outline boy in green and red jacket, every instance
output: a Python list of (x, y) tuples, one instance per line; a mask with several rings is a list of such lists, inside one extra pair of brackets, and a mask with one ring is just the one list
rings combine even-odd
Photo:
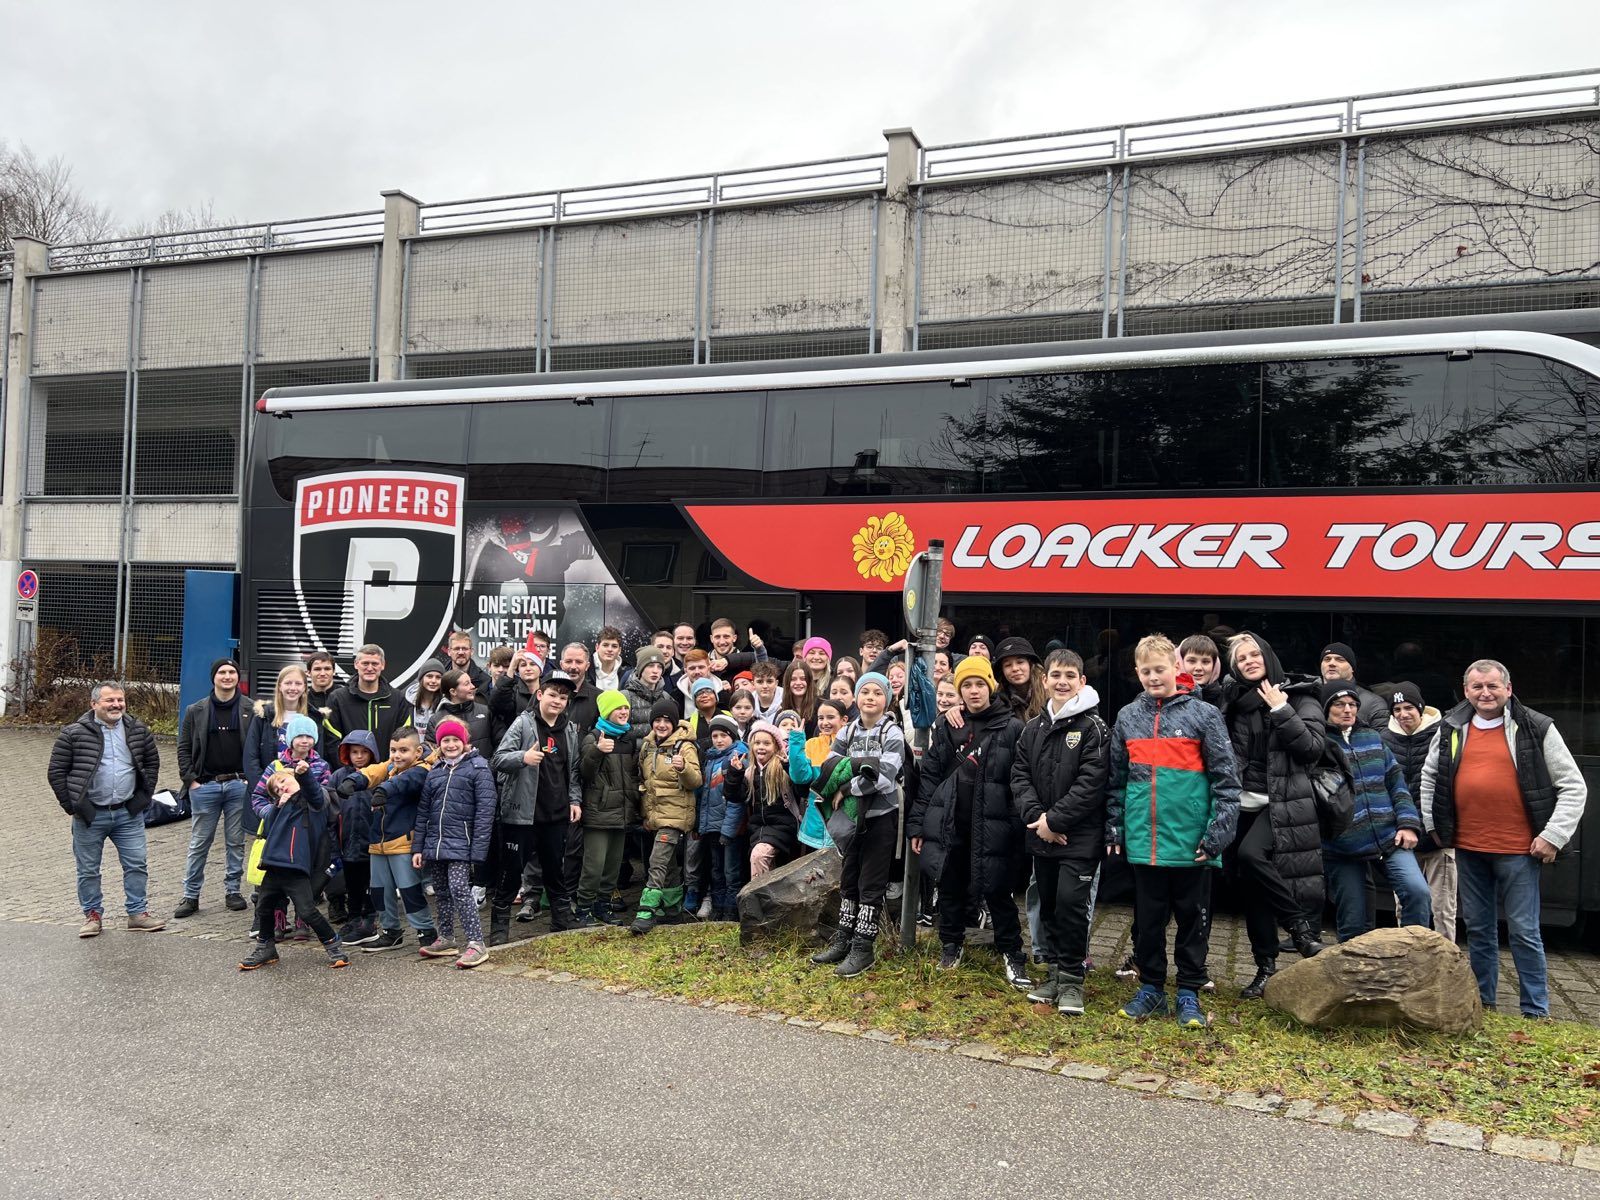
[(1167, 1013), (1165, 986), (1167, 963), (1166, 930), (1169, 918), (1176, 918), (1177, 1020), (1185, 1027), (1204, 1027), (1207, 1022), (1197, 995), (1207, 979), (1209, 880), (1206, 869), (1219, 866), (1223, 850), (1233, 839), (1239, 809), (1239, 782), (1231, 742), (1219, 710), (1192, 694), (1178, 691), (1174, 646), (1161, 634), (1144, 637), (1135, 648), (1135, 664), (1143, 693), (1119, 712), (1111, 737), (1106, 836), (1108, 854), (1126, 854), (1135, 880), (1134, 947), (1142, 987), (1120, 1012), (1134, 1019)]

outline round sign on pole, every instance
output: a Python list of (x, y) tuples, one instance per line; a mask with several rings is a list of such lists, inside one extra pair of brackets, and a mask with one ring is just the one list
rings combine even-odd
[(18, 576), (16, 586), (17, 594), (21, 599), (30, 600), (37, 596), (39, 589), (39, 577), (35, 571), (28, 569), (21, 572)]

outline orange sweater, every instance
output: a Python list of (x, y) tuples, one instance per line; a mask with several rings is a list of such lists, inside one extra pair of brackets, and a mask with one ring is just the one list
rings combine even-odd
[(1469, 725), (1454, 782), (1458, 824), (1456, 844), (1459, 848), (1482, 853), (1527, 854), (1533, 839), (1516, 770), (1503, 728), (1481, 729)]

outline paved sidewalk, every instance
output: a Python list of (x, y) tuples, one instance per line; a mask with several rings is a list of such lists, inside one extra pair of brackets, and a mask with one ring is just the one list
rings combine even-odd
[[(82, 920), (75, 903), (75, 875), (67, 820), (50, 794), (46, 779), (47, 759), (54, 735), (51, 731), (0, 729), (0, 760), (7, 768), (0, 780), (0, 803), (12, 817), (8, 833), (13, 856), (9, 869), (0, 874), (0, 920), (36, 922), (75, 927)], [(180, 922), (170, 917), (179, 897), (190, 824), (183, 820), (149, 830), (150, 909), (167, 921), (169, 934), (210, 939), (244, 938), (251, 914), (228, 912), (223, 905), (224, 848), (220, 828), (208, 863), (201, 912)], [(1600, 1024), (1600, 957), (1578, 946), (1570, 933), (1547, 932), (1552, 1016)], [(1231, 914), (1218, 914), (1213, 926), (1210, 965), (1219, 985), (1242, 986), (1255, 973), (1243, 923)], [(1091, 939), (1091, 952), (1098, 967), (1112, 968), (1129, 952), (1131, 911), (1124, 905), (1105, 905), (1098, 911)], [(121, 931), (121, 874), (113, 847), (107, 844), (103, 872), (109, 931)], [(1508, 953), (1502, 952), (1500, 1008), (1516, 1012), (1516, 977)], [(177, 772), (172, 741), (160, 738), (163, 784), (177, 788)], [(513, 937), (524, 937), (548, 930), (547, 918), (534, 923), (513, 925)]]

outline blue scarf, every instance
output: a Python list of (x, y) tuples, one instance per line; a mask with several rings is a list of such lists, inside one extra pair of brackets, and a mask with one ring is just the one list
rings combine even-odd
[(615, 738), (629, 732), (630, 726), (614, 724), (606, 718), (602, 717), (597, 720), (597, 728), (608, 736)]

